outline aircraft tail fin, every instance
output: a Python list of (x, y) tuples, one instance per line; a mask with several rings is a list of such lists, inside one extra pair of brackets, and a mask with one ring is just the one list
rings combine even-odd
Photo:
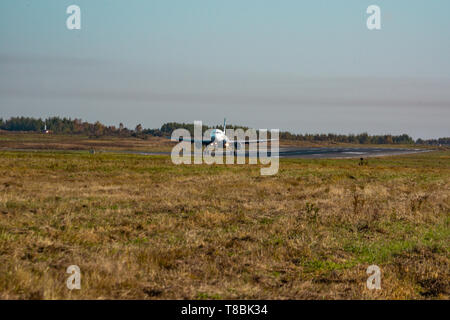
[(223, 132), (226, 133), (226, 118), (224, 118)]

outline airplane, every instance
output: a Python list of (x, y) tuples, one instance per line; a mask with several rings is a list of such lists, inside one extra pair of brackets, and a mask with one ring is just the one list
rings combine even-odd
[(226, 117), (224, 120), (223, 131), (216, 128), (211, 131), (210, 139), (197, 140), (190, 138), (185, 138), (181, 137), (176, 141), (184, 141), (194, 143), (202, 143), (202, 145), (207, 145), (207, 146), (227, 148), (233, 146), (235, 150), (239, 150), (245, 145), (252, 143), (259, 143), (275, 141), (277, 139), (263, 139), (249, 140), (251, 139), (245, 140), (233, 140), (229, 138), (226, 134)]

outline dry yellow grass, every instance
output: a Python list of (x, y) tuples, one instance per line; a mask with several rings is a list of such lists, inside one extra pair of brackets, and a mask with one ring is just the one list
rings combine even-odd
[[(374, 299), (449, 298), (449, 230), (450, 152), (446, 151), (369, 160), (368, 166), (357, 166), (357, 160), (281, 160), (279, 174), (269, 177), (261, 177), (257, 166), (174, 166), (169, 157), (116, 154), (90, 154), (86, 152), (4, 152), (0, 153), (0, 298), (7, 299), (142, 299), (190, 298), (195, 299), (249, 298), (258, 299)], [(379, 265), (382, 272), (382, 290), (372, 292), (366, 288), (366, 268), (373, 263)], [(81, 290), (66, 289), (66, 267), (74, 264), (81, 268)]]
[(41, 134), (21, 132), (8, 132), (4, 131), (0, 133), (0, 150), (17, 149), (48, 150), (88, 150), (92, 149), (100, 151), (103, 150), (113, 150), (117, 151), (121, 150), (134, 151), (170, 151), (174, 144), (168, 138), (159, 137), (143, 136), (142, 138), (128, 137), (105, 136), (94, 138), (82, 135), (67, 135)]

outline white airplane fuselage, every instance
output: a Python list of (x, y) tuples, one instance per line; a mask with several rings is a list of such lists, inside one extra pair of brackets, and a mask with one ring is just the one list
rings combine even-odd
[(230, 140), (222, 130), (218, 129), (214, 129), (213, 131), (212, 129), (211, 136), (212, 144), (214, 144), (216, 146), (220, 145), (221, 146), (225, 147), (229, 147), (230, 143), (229, 142)]

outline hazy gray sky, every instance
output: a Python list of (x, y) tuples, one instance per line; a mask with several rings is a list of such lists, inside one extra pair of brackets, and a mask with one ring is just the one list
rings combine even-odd
[[(416, 138), (449, 136), (450, 102), (450, 2), (446, 0), (416, 1), (367, 1), (363, 0), (319, 1), (208, 0), (178, 1), (171, 0), (129, 1), (1, 0), (0, 5), (0, 118), (20, 115), (42, 117), (57, 115), (117, 125), (120, 121), (132, 128), (139, 122), (145, 127), (158, 127), (166, 121), (192, 122), (199, 119), (208, 124), (219, 124), (225, 116), (230, 123), (300, 132), (395, 134), (407, 133)], [(381, 7), (382, 31), (369, 31), (366, 26), (366, 7), (374, 3)], [(67, 6), (75, 3), (81, 7), (81, 30), (68, 30), (65, 23)]]

